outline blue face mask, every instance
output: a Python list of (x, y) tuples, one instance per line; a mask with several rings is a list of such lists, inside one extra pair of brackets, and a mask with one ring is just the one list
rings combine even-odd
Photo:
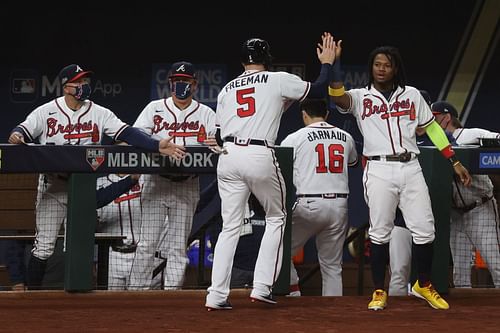
[(89, 98), (91, 95), (92, 90), (90, 84), (86, 83), (84, 83), (75, 87), (75, 93), (73, 96), (78, 100), (83, 101)]
[(182, 100), (186, 99), (192, 95), (192, 84), (187, 82), (181, 81), (173, 81), (175, 82), (171, 82), (171, 93), (175, 95), (178, 98)]

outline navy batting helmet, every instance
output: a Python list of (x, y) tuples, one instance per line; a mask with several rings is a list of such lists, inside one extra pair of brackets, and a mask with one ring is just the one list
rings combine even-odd
[(271, 64), (272, 57), (270, 53), (270, 48), (269, 44), (265, 40), (258, 38), (252, 38), (244, 42), (241, 52), (241, 62), (244, 64), (263, 64), (267, 66)]

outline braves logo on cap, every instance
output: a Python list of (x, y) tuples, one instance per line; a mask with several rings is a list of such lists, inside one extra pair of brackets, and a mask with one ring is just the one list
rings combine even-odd
[(181, 76), (179, 77), (184, 77), (195, 78), (195, 68), (193, 64), (185, 61), (180, 61), (182, 62), (177, 62), (172, 65), (170, 77)]

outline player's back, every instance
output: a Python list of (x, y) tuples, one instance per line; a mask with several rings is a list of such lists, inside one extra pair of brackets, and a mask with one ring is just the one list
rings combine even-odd
[(353, 138), (350, 134), (341, 129), (324, 122), (317, 122), (301, 129), (285, 138), (280, 146), (289, 146), (294, 147), (294, 183), (297, 189), (297, 194), (340, 193), (349, 193), (348, 180), (348, 166), (356, 164), (357, 160), (357, 154)]
[(283, 72), (253, 71), (247, 71), (228, 83), (219, 93), (216, 117), (216, 124), (221, 127), (221, 138), (230, 136), (266, 140), (271, 143), (275, 142), (282, 114), (294, 100), (301, 100), (308, 93), (309, 83), (301, 80), (298, 76)]

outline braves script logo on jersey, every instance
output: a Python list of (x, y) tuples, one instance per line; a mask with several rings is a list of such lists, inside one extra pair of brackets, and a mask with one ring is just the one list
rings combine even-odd
[(381, 118), (383, 119), (387, 119), (391, 117), (399, 117), (409, 115), (411, 120), (415, 120), (415, 108), (414, 103), (409, 101), (409, 99), (402, 101), (397, 101), (389, 105), (389, 108), (386, 103), (382, 101), (381, 105), (374, 105), (372, 100), (366, 97), (363, 101), (363, 107), (362, 120), (373, 115), (382, 113)]
[(58, 124), (58, 120), (54, 118), (48, 118), (47, 121), (47, 137), (52, 137), (60, 133), (64, 133), (64, 139), (79, 139), (88, 137), (92, 137), (92, 142), (99, 142), (99, 130), (96, 124), (92, 124), (92, 121), (85, 122), (81, 123), (62, 125), (63, 124)]
[[(153, 122), (154, 126), (151, 133), (156, 134), (163, 130), (169, 131), (167, 135), (174, 137), (188, 137), (192, 136), (197, 137), (197, 142), (203, 142), (206, 138), (206, 131), (204, 126), (199, 124), (199, 121), (189, 121), (169, 123), (163, 120), (165, 119), (159, 115), (155, 115), (153, 118)], [(176, 132), (180, 130), (184, 132)]]
[(103, 148), (89, 148), (87, 149), (86, 150), (86, 159), (87, 161), (94, 171), (104, 162), (105, 158), (105, 149)]

